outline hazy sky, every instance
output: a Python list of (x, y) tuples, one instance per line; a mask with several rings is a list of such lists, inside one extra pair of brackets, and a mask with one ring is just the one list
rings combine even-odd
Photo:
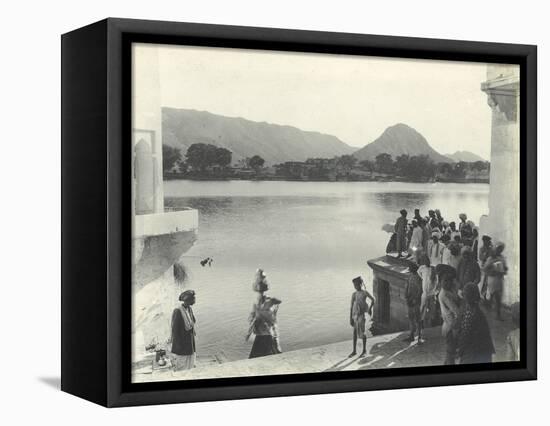
[(489, 159), (490, 151), (491, 111), (480, 85), (486, 78), (486, 64), (301, 53), (273, 52), (252, 50), (200, 47), (162, 46), (159, 50), (160, 74), (163, 106), (202, 110), (222, 115), (291, 126), (334, 135), (349, 145), (361, 147), (377, 138), (387, 127), (400, 122), (410, 125), (424, 135), (432, 147), (441, 153), (452, 153), (458, 150), (468, 150)]

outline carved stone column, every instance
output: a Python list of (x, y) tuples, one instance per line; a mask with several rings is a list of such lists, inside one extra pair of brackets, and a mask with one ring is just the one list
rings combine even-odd
[[(133, 86), (132, 95), (132, 101), (133, 115), (132, 119), (133, 135), (133, 144), (135, 148), (140, 143), (146, 143), (150, 150), (149, 155), (152, 159), (151, 169), (147, 174), (149, 181), (147, 186), (143, 186), (143, 178), (141, 188), (152, 190), (152, 194), (147, 193), (146, 197), (152, 196), (152, 204), (146, 213), (164, 213), (163, 175), (162, 162), (162, 123), (160, 65), (158, 46), (133, 46), (133, 53), (132, 82)], [(142, 194), (135, 194), (136, 199), (144, 198)], [(137, 215), (145, 212), (136, 209)]]
[(481, 90), (488, 95), (488, 103), (492, 110), (492, 121), (491, 142), (489, 212), (489, 216), (483, 216), (480, 222), (480, 235), (488, 234), (493, 238), (493, 242), (501, 241), (507, 244), (504, 253), (508, 261), (509, 273), (505, 279), (504, 296), (504, 302), (509, 304), (519, 300), (519, 193), (520, 189), (519, 176), (519, 66), (505, 65), (488, 65), (487, 81), (481, 84)]

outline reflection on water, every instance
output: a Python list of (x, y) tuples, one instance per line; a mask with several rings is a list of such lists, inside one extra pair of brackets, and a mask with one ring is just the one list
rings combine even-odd
[[(375, 193), (373, 195), (379, 205), (389, 212), (398, 212), (405, 206), (414, 206), (422, 211), (426, 212), (433, 207), (428, 205), (428, 201), (431, 199), (432, 195), (428, 193), (408, 193), (389, 192), (387, 193)], [(413, 214), (413, 210), (409, 212), (412, 217)]]
[[(168, 181), (165, 185), (165, 204), (169, 207), (188, 206), (199, 210), (199, 237), (194, 247), (181, 258), (189, 272), (188, 287), (196, 290), (197, 344), (199, 354), (212, 354), (223, 351), (230, 360), (248, 356), (251, 344), (244, 341), (248, 315), (255, 297), (251, 289), (255, 270), (259, 267), (265, 268), (272, 287), (271, 294), (283, 300), (279, 313), (281, 340), (284, 351), (349, 339), (351, 335), (348, 319), (353, 276), (363, 275), (371, 287), (372, 274), (365, 261), (383, 254), (389, 237), (381, 228), (383, 224), (394, 222), (402, 208), (408, 209), (411, 217), (416, 207), (425, 215), (428, 209), (439, 208), (446, 219), (457, 220), (459, 213), (466, 212), (477, 224), (481, 215), (487, 213), (488, 185), (430, 184), (343, 182), (264, 182), (234, 181), (214, 182)], [(214, 259), (211, 267), (201, 267), (199, 260), (208, 257)]]

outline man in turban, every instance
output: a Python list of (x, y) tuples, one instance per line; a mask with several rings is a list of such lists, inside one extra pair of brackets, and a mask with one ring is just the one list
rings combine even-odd
[(172, 316), (171, 327), (171, 337), (172, 345), (171, 356), (172, 366), (174, 370), (186, 370), (195, 367), (196, 356), (195, 333), (195, 324), (196, 320), (191, 306), (195, 304), (196, 298), (194, 290), (187, 290), (180, 294), (179, 299), (181, 305), (174, 309)]
[(484, 271), (487, 276), (487, 298), (494, 306), (496, 313), (497, 320), (501, 320), (501, 305), (504, 281), (504, 276), (507, 274), (508, 268), (506, 260), (503, 254), (505, 244), (501, 242), (496, 242), (494, 248), (484, 266)]
[(422, 280), (418, 273), (418, 264), (411, 262), (409, 266), (410, 275), (405, 288), (405, 298), (408, 310), (409, 329), (409, 336), (404, 340), (408, 342), (413, 342), (415, 338), (415, 334), (418, 333), (418, 344), (422, 344), (421, 314), (420, 309), (423, 291), (422, 286)]
[(395, 224), (396, 241), (397, 257), (402, 257), (402, 252), (407, 249), (406, 239), (407, 225), (407, 211), (403, 209), (400, 212), (401, 216), (397, 220)]

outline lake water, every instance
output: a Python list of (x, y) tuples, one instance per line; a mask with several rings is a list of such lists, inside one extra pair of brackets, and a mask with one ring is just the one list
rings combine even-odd
[[(458, 214), (464, 212), (478, 225), (481, 214), (487, 214), (489, 186), (484, 184), (433, 184), (358, 182), (202, 181), (171, 180), (164, 183), (166, 207), (192, 207), (199, 211), (198, 242), (180, 259), (190, 273), (186, 286), (197, 291), (197, 301), (194, 309), (197, 319), (197, 355), (222, 353), (230, 360), (248, 357), (252, 342), (245, 342), (244, 337), (248, 327), (248, 316), (256, 297), (251, 288), (255, 270), (260, 267), (266, 271), (271, 287), (270, 294), (283, 301), (278, 314), (282, 348), (286, 351), (350, 339), (352, 332), (349, 322), (349, 304), (353, 289), (351, 279), (361, 274), (371, 288), (372, 274), (366, 260), (383, 255), (390, 235), (381, 230), (382, 225), (395, 222), (401, 208), (406, 208), (411, 218), (416, 207), (426, 216), (428, 209), (440, 209), (445, 219), (458, 221)], [(213, 258), (212, 267), (202, 267), (198, 261), (207, 257)]]

